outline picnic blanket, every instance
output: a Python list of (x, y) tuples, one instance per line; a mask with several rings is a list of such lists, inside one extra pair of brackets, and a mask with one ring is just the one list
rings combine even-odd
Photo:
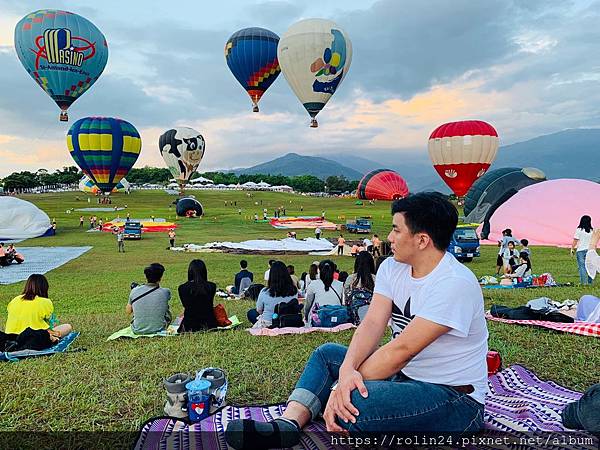
[(488, 313), (486, 313), (486, 319), (511, 324), (537, 326), (563, 332), (580, 335), (600, 337), (600, 323), (584, 322), (565, 323), (545, 321), (535, 320), (514, 320), (495, 317)]
[[(163, 330), (159, 332), (151, 334), (137, 334), (132, 330), (131, 325), (125, 328), (114, 333), (107, 338), (107, 341), (115, 340), (121, 338), (131, 338), (136, 339), (142, 337), (158, 337), (173, 336), (178, 335), (179, 322), (177, 321), (170, 325), (167, 330)], [(231, 325), (224, 327), (217, 327), (216, 330), (229, 330), (235, 328), (241, 324), (241, 322), (236, 315), (229, 317), (229, 319), (232, 323)]]
[(0, 269), (0, 284), (10, 284), (25, 280), (32, 274), (44, 274), (54, 269), (63, 265), (72, 260), (77, 258), (92, 248), (90, 245), (83, 247), (18, 247), (16, 250), (24, 256), (25, 262), (21, 264), (14, 263)]
[[(582, 394), (563, 387), (553, 382), (541, 381), (534, 373), (522, 366), (515, 365), (489, 378), (490, 394), (487, 395), (484, 417), (485, 436), (509, 436), (519, 442), (519, 438), (531, 438), (532, 433), (562, 432), (562, 438), (566, 431), (561, 422), (560, 413), (566, 405), (579, 399)], [(224, 434), (228, 422), (234, 419), (247, 418), (262, 421), (268, 421), (281, 415), (285, 409), (285, 404), (257, 406), (228, 406), (202, 421), (191, 425), (174, 418), (160, 417), (151, 419), (142, 426), (135, 445), (134, 450), (170, 449), (227, 450)], [(332, 450), (346, 447), (333, 445), (331, 437), (322, 422), (313, 422), (304, 428), (301, 442), (295, 449), (323, 449)], [(536, 445), (494, 446), (486, 446), (479, 444), (465, 447), (466, 448), (488, 449), (517, 448), (525, 450), (544, 448), (550, 449), (558, 447)], [(583, 431), (577, 434), (592, 441), (591, 445), (571, 445), (568, 449), (597, 449), (598, 440)]]
[(11, 352), (6, 352), (0, 353), (0, 361), (17, 361), (24, 358), (51, 355), (51, 354), (65, 352), (72, 343), (79, 335), (81, 333), (73, 331), (63, 338), (54, 346), (44, 350), (23, 350)]
[(250, 328), (246, 330), (251, 334), (257, 336), (276, 336), (290, 334), (303, 334), (315, 332), (326, 332), (333, 333), (355, 328), (357, 327), (350, 323), (346, 323), (331, 328), (323, 327), (286, 327), (270, 329), (271, 328)]

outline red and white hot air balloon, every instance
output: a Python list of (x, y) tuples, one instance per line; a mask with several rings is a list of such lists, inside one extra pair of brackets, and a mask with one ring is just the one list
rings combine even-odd
[(435, 169), (443, 180), (457, 196), (464, 196), (475, 180), (484, 175), (496, 157), (499, 144), (498, 134), (494, 127), (485, 122), (476, 120), (463, 121), (446, 123), (438, 127), (431, 133), (428, 144), (428, 150)]

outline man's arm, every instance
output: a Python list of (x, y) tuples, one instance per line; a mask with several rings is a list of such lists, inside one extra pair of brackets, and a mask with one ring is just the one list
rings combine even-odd
[(340, 379), (342, 373), (346, 370), (353, 371), (358, 369), (363, 363), (376, 349), (386, 329), (388, 321), (391, 315), (392, 307), (392, 300), (378, 293), (374, 294), (366, 316), (357, 329), (354, 334), (344, 360), (340, 369)]
[(380, 380), (385, 379), (399, 372), (410, 360), (438, 338), (452, 329), (450, 327), (444, 326), (420, 317), (415, 317), (403, 331), (393, 340), (378, 349), (367, 358), (360, 366), (358, 370), (365, 380)]

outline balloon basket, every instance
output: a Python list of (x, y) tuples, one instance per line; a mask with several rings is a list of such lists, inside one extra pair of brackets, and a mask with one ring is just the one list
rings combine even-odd
[(312, 119), (311, 120), (310, 127), (312, 128), (316, 128), (318, 127), (318, 123), (316, 119), (314, 118)]
[(253, 107), (252, 111), (255, 113), (258, 113), (259, 112), (259, 108), (258, 105), (255, 104)]
[(69, 120), (68, 113), (65, 111), (61, 111), (59, 118), (59, 121), (64, 122), (68, 122)]

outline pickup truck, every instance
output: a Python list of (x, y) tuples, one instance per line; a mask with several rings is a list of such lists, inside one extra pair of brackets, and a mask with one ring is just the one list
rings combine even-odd
[(355, 220), (351, 220), (347, 221), (346, 226), (346, 230), (350, 233), (360, 233), (371, 234), (371, 223), (368, 219), (364, 218), (359, 218)]
[(480, 257), (480, 242), (476, 231), (476, 227), (468, 225), (460, 225), (456, 228), (447, 251), (453, 254), (460, 262), (468, 262), (472, 261), (474, 257)]
[(124, 226), (124, 239), (142, 239), (142, 223), (135, 221), (127, 221)]

